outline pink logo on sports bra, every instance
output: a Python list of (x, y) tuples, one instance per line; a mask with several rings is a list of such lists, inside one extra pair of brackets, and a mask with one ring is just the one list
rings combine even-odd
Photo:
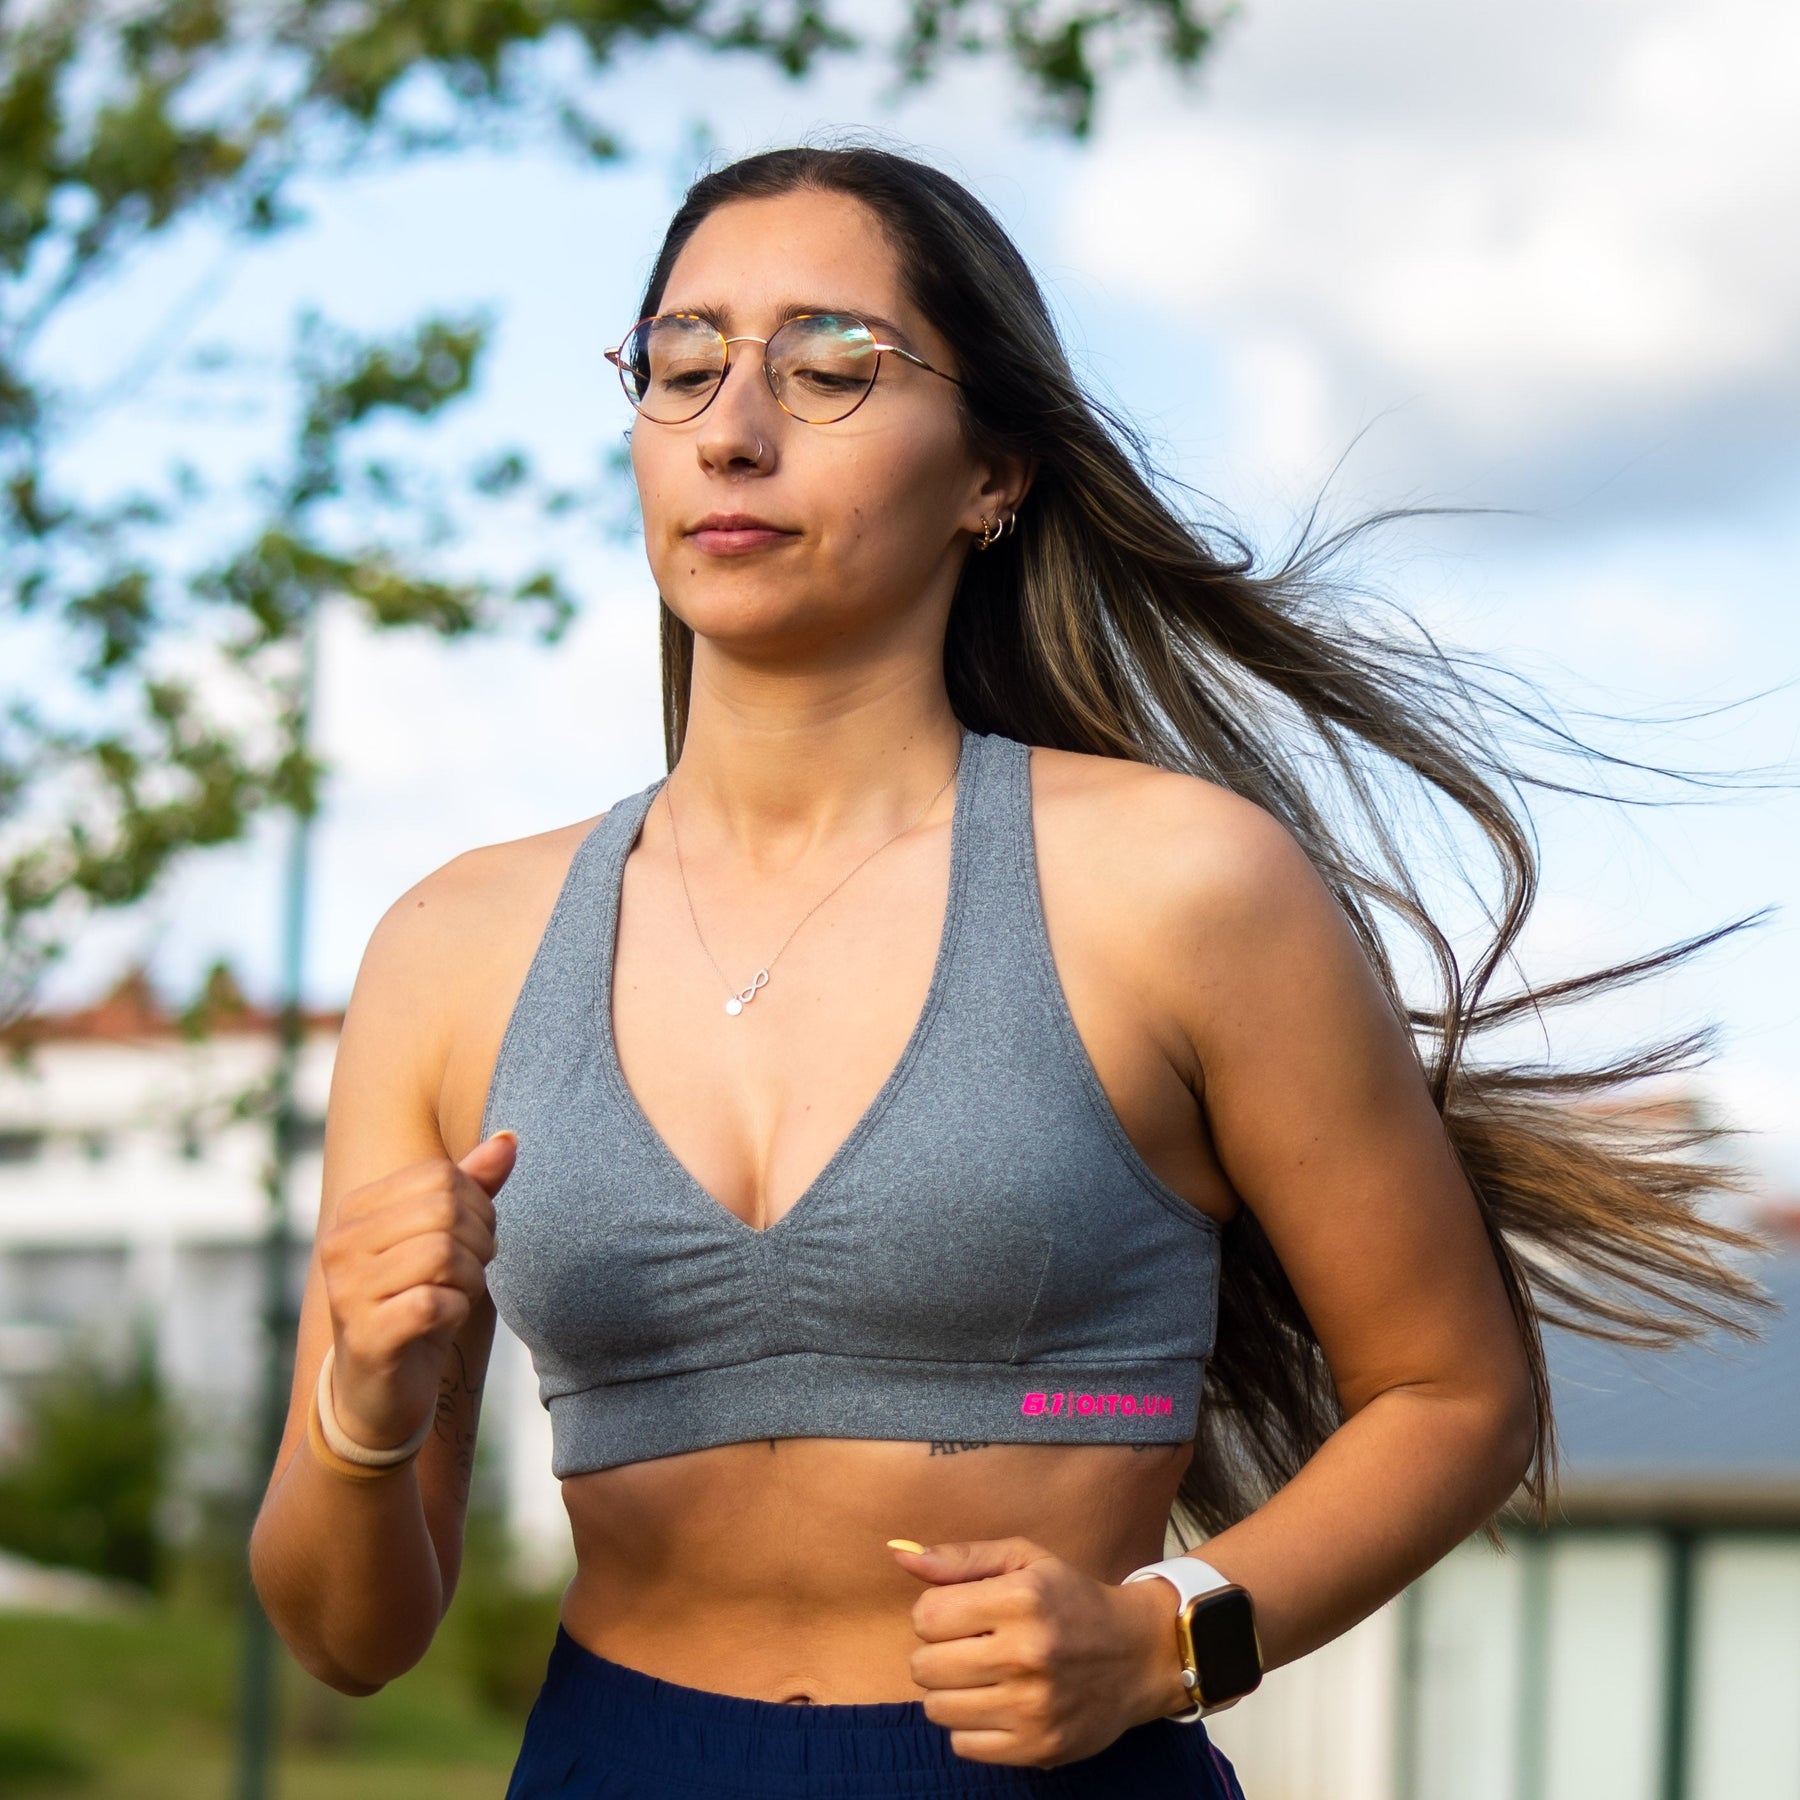
[(1166, 1395), (1096, 1394), (1064, 1391), (1053, 1393), (1033, 1392), (1023, 1395), (1020, 1411), (1026, 1415), (1163, 1415), (1172, 1413), (1172, 1397)]

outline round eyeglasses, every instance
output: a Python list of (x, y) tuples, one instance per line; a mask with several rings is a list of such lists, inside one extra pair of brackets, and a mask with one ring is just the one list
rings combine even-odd
[(828, 424), (849, 417), (873, 390), (885, 353), (894, 355), (960, 386), (962, 382), (899, 346), (878, 341), (867, 324), (852, 315), (835, 313), (803, 314), (786, 321), (767, 339), (742, 334), (728, 338), (705, 317), (671, 312), (642, 320), (606, 358), (618, 368), (627, 398), (640, 415), (656, 423), (679, 424), (695, 419), (716, 396), (729, 369), (732, 343), (749, 342), (764, 345), (763, 371), (773, 397), (789, 415), (809, 424)]

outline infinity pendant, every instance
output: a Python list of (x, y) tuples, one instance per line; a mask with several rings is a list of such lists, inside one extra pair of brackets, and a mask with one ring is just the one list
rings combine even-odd
[(751, 983), (734, 994), (724, 1002), (724, 1009), (728, 1015), (736, 1016), (753, 1000), (757, 992), (769, 982), (769, 971), (764, 968), (758, 970)]

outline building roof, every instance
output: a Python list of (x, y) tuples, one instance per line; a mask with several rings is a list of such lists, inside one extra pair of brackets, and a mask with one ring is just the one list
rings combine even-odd
[(1800, 1522), (1800, 1233), (1792, 1229), (1800, 1214), (1775, 1212), (1770, 1222), (1787, 1233), (1755, 1271), (1781, 1308), (1759, 1319), (1759, 1336), (1745, 1341), (1723, 1331), (1668, 1351), (1632, 1351), (1557, 1331), (1546, 1334), (1562, 1456), (1561, 1509), (1570, 1520), (1636, 1517), (1695, 1522)]
[[(89, 1006), (42, 1012), (0, 1024), (0, 1051), (25, 1051), (39, 1045), (79, 1042), (142, 1043), (220, 1035), (267, 1035), (276, 1031), (280, 1015), (276, 1009), (248, 1000), (227, 968), (220, 964), (211, 971), (199, 994), (185, 1007), (177, 1008), (159, 994), (144, 968), (129, 968), (108, 992)], [(343, 1009), (302, 1009), (302, 1025), (309, 1031), (342, 1027)]]

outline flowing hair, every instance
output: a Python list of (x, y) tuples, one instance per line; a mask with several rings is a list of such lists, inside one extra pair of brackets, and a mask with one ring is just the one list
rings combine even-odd
[[(1521, 788), (1595, 792), (1527, 769), (1504, 747), (1505, 725), (1534, 727), (1557, 751), (1637, 767), (1584, 746), (1492, 662), (1441, 648), (1408, 614), (1361, 605), (1331, 565), (1367, 529), (1406, 516), (1493, 508), (1415, 507), (1384, 510), (1309, 543), (1317, 508), (1282, 563), (1264, 572), (1236, 532), (1195, 526), (1171, 509), (1139, 434), (1082, 390), (1030, 268), (989, 210), (945, 172), (885, 149), (858, 146), (786, 148), (746, 157), (696, 179), (673, 217), (646, 286), (639, 317), (656, 313), (677, 257), (701, 222), (722, 204), (812, 190), (850, 196), (870, 207), (896, 251), (908, 296), (957, 353), (965, 429), (978, 451), (1032, 456), (1037, 474), (1014, 531), (988, 553), (966, 557), (948, 620), (943, 667), (953, 711), (965, 726), (1034, 744), (1137, 761), (1215, 781), (1265, 808), (1292, 832), (1334, 894), (1402, 1020), (1485, 1224), (1528, 1358), (1537, 1429), (1524, 1491), (1535, 1518), (1546, 1521), (1559, 1457), (1542, 1332), (1545, 1323), (1625, 1344), (1663, 1348), (1718, 1327), (1746, 1333), (1742, 1314), (1768, 1297), (1735, 1260), (1767, 1246), (1717, 1216), (1712, 1203), (1750, 1182), (1720, 1150), (1728, 1128), (1645, 1098), (1641, 1083), (1693, 1069), (1710, 1041), (1697, 1031), (1588, 1066), (1470, 1057), (1482, 1034), (1650, 977), (1753, 921), (1747, 918), (1623, 964), (1497, 996), (1489, 991), (1522, 932), (1538, 888), (1538, 855)], [(1180, 1526), (1208, 1534), (1241, 1518), (1293, 1475), (1345, 1417), (1319, 1342), (1255, 1215), (1241, 1207), (1224, 1232), (1217, 1322), (1194, 1456), (1176, 1507)], [(1417, 883), (1417, 846), (1396, 825), (1423, 798), (1483, 839), (1498, 878), (1484, 905), (1490, 934), (1467, 968)], [(686, 734), (694, 634), (663, 604), (661, 635), (665, 752), (672, 768)], [(1435, 989), (1429, 1001), (1406, 997), (1383, 922), (1423, 949)]]

